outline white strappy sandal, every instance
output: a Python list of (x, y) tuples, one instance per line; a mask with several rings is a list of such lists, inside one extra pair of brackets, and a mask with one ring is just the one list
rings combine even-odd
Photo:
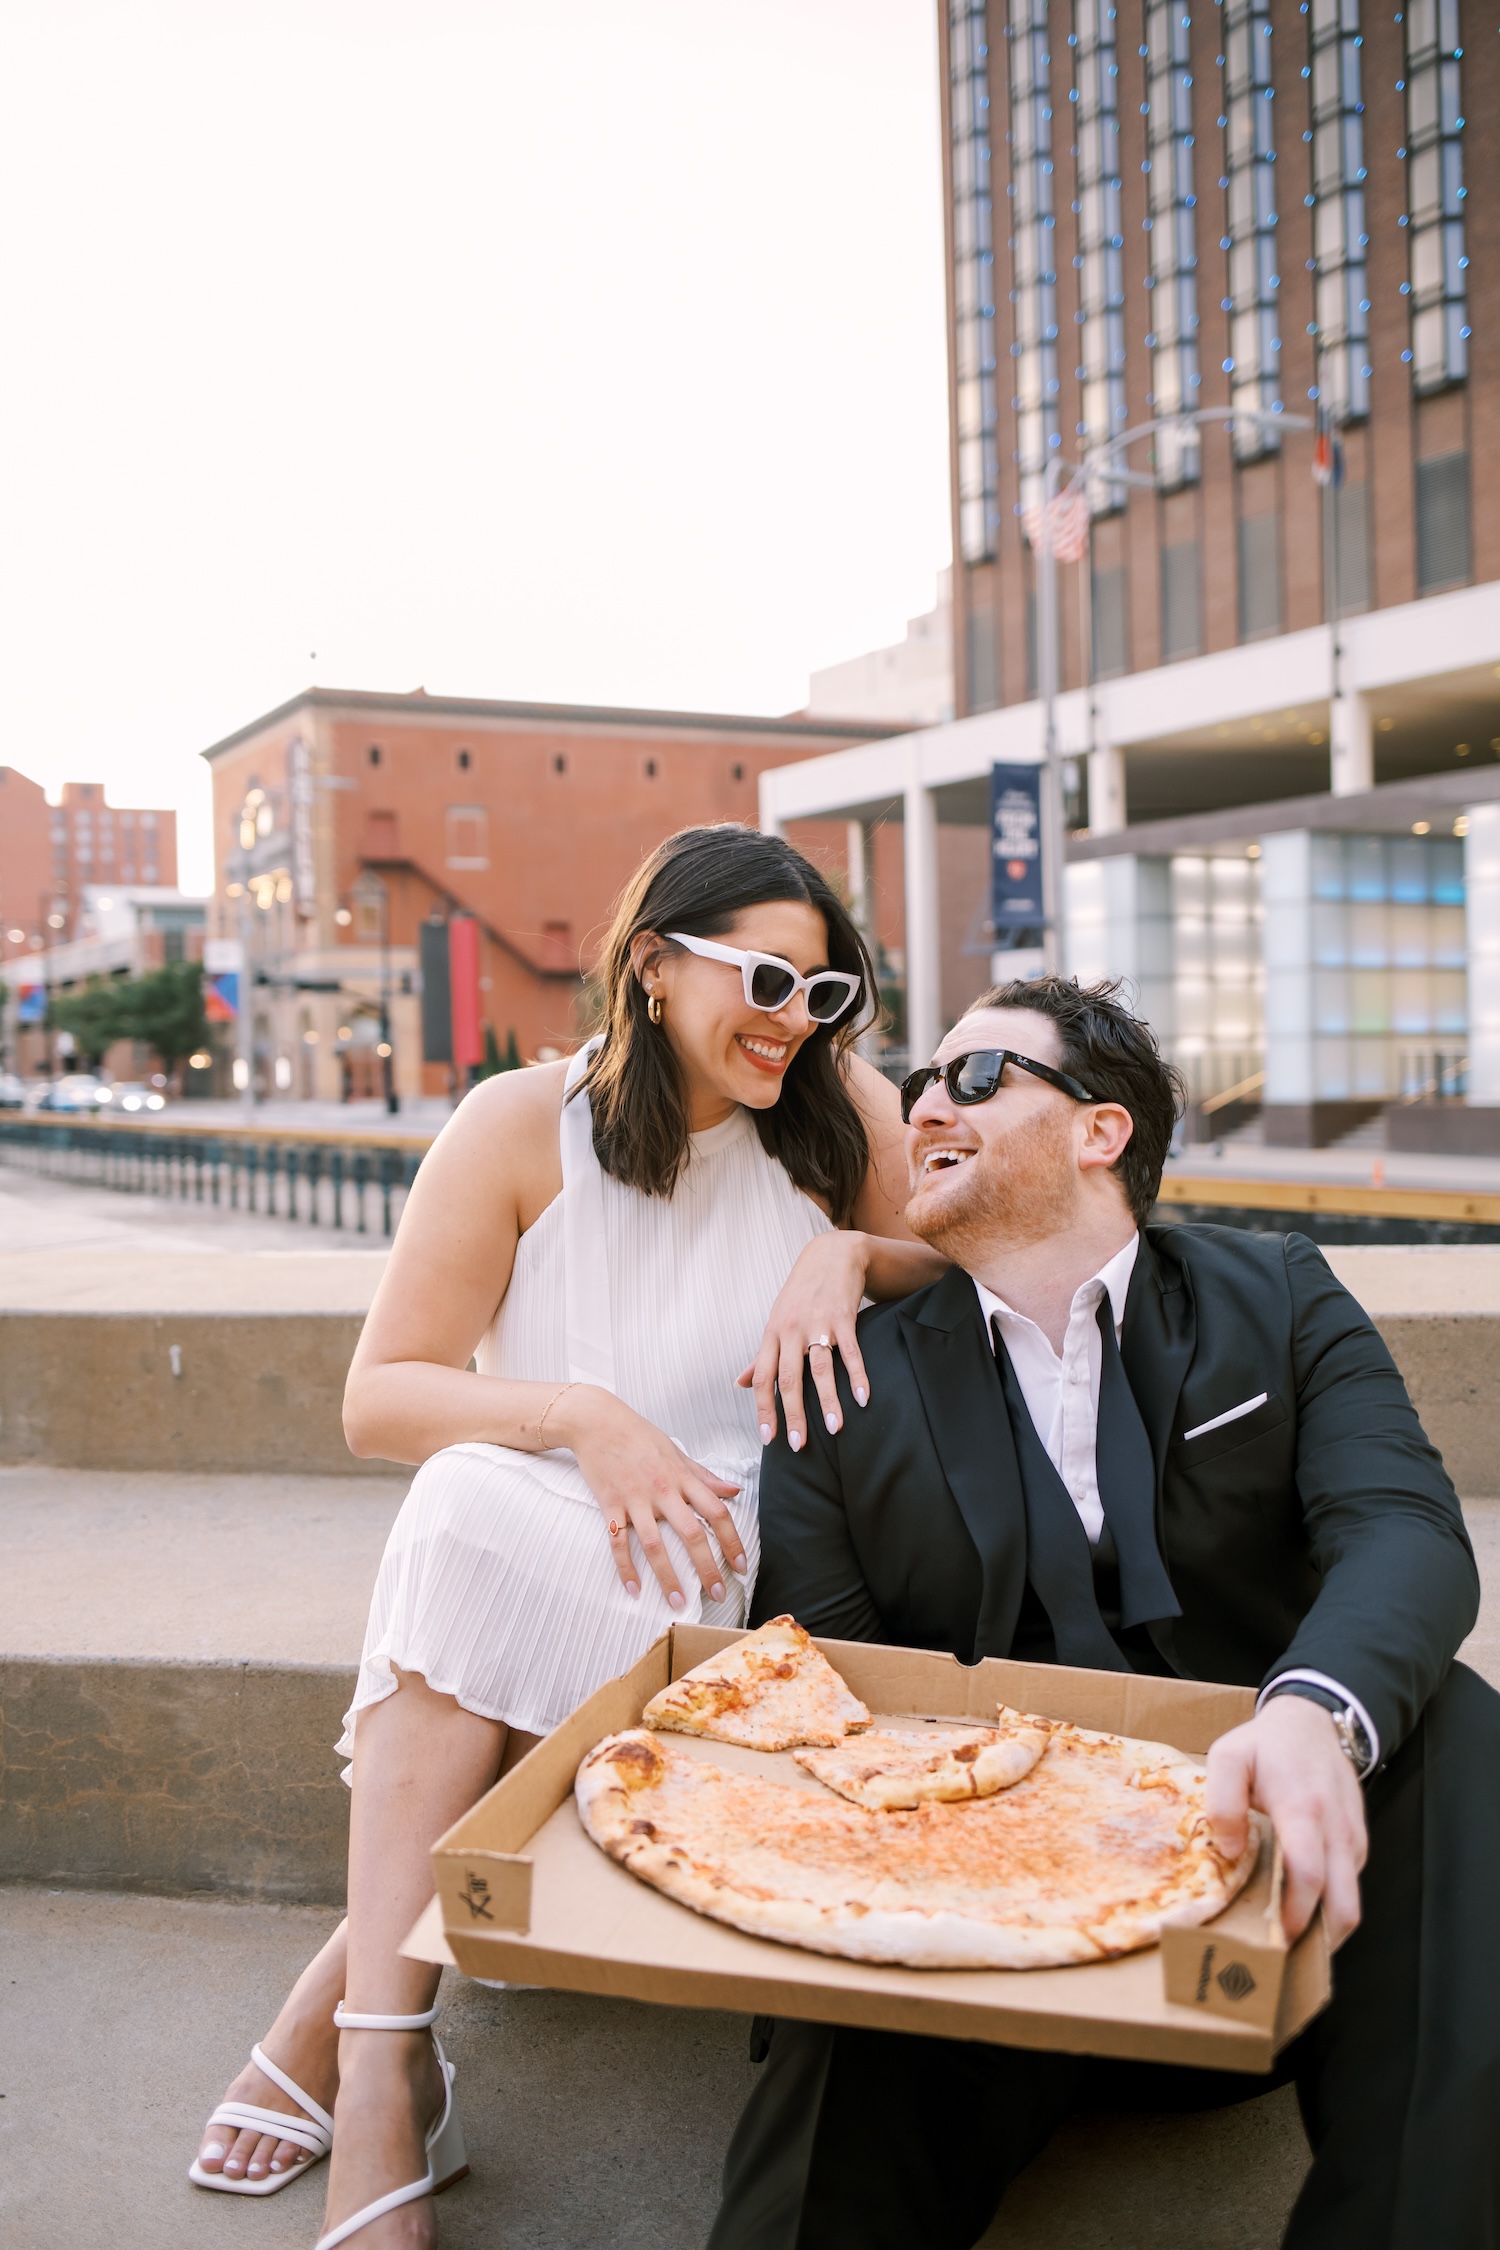
[(236, 2195), (265, 2196), (276, 2192), (308, 2172), (330, 2151), (334, 2119), (294, 2080), (269, 2059), (259, 2044), (252, 2047), (251, 2058), (260, 2071), (309, 2114), (303, 2118), (252, 2104), (224, 2102), (211, 2115), (208, 2126), (225, 2125), (237, 2132), (248, 2129), (292, 2143), (306, 2150), (311, 2161), (293, 2165), (278, 2174), (268, 2173), (263, 2179), (231, 2178), (205, 2170), (195, 2155), (187, 2176), (196, 2186)]
[[(424, 2178), (381, 2196), (320, 2238), (314, 2250), (334, 2250), (376, 2219), (405, 2204), (440, 2193), (466, 2175), (469, 2169), (461, 2125), (453, 2100), (454, 2066), (449, 2062), (435, 2033), (432, 2041), (444, 2080), (445, 2096), (442, 2111), (426, 2136), (427, 2171)], [(405, 2031), (430, 2029), (440, 2010), (435, 2006), (425, 2013), (407, 2016), (349, 2013), (340, 2001), (334, 2012), (334, 2023), (342, 2029)]]

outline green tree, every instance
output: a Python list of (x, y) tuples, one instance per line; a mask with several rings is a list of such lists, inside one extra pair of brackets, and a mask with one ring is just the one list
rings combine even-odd
[(71, 1032), (80, 1065), (97, 1070), (109, 1047), (119, 1040), (132, 1036), (132, 1015), (129, 997), (132, 988), (127, 980), (95, 977), (78, 991), (50, 998), (47, 1018), (50, 1030)]
[(188, 1056), (208, 1043), (208, 1027), (204, 1009), (201, 964), (192, 961), (171, 962), (122, 988), (129, 993), (130, 1035), (156, 1052), (169, 1076), (174, 1074)]
[(515, 1030), (512, 1026), (508, 1031), (505, 1051), (502, 1058), (496, 1033), (492, 1024), (486, 1021), (484, 1028), (484, 1056), (475, 1073), (476, 1081), (522, 1067)]

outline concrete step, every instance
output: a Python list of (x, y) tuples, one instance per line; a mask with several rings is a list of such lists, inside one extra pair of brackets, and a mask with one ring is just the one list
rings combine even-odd
[[(337, 1902), (343, 1895), (348, 1803), (333, 1750), (352, 1688), (374, 1572), (405, 1483), (346, 1479), (93, 1475), (57, 1470), (0, 1470), (0, 1745), (0, 1878), (156, 1892), (215, 1893), (269, 1901)], [(1464, 1657), (1500, 1686), (1500, 1501), (1478, 1501), (1467, 1510), (1488, 1598)]]
[(180, 1476), (14, 1468), (0, 1471), (0, 1544), (8, 1560), (0, 1582), (0, 1876), (167, 1891), (216, 1891), (266, 1899), (337, 1900), (343, 1895), (348, 1803), (333, 1750), (352, 1687), (374, 1573), (406, 1480), (363, 1478)]
[[(334, 1918), (316, 1910), (15, 1889), (0, 1892), (0, 1967), (8, 1999), (0, 2020), (0, 2234), (9, 2250), (224, 2250), (253, 2241), (257, 2250), (305, 2250), (318, 2229), (325, 2173), (258, 2204), (192, 2189), (184, 2174), (205, 2117)], [(448, 1975), (441, 2033), (453, 2061), (473, 2173), (437, 2205), (442, 2250), (699, 2250), (716, 2209), (723, 2152), (752, 2079), (746, 2018), (537, 1991), (491, 1991)], [(1274, 2250), (1308, 2160), (1293, 2097), (1287, 2091), (1200, 2116), (1073, 2120), (1008, 2196), (983, 2250)]]
[[(377, 1251), (206, 1255), (173, 1250), (150, 1258), (27, 1251), (0, 1253), (0, 1461), (95, 1469), (391, 1475), (392, 1464), (354, 1461), (343, 1439), (340, 1408), (348, 1365), (384, 1261)], [(1470, 1247), (1334, 1249), (1329, 1261), (1375, 1318), (1461, 1493), (1500, 1497), (1500, 1453), (1491, 1440), (1500, 1412), (1500, 1249)]]

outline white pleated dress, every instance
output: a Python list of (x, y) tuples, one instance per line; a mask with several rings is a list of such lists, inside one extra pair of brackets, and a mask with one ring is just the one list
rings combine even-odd
[[(741, 1487), (730, 1505), (748, 1560), (745, 1582), (724, 1569), (725, 1599), (710, 1603), (676, 1533), (661, 1526), (686, 1602), (676, 1613), (644, 1565), (639, 1597), (627, 1596), (616, 1573), (600, 1510), (569, 1450), (535, 1454), (475, 1441), (446, 1448), (422, 1465), (392, 1528), (374, 1592), (357, 1687), (340, 1752), (352, 1752), (355, 1714), (396, 1690), (392, 1667), (415, 1673), (474, 1713), (530, 1732), (547, 1733), (599, 1686), (632, 1664), (675, 1619), (736, 1627), (744, 1622), (758, 1562), (757, 1500), (761, 1450), (753, 1394), (734, 1381), (755, 1354), (771, 1307), (801, 1249), (831, 1223), (764, 1149), (747, 1111), (691, 1138), (690, 1159), (672, 1197), (653, 1197), (606, 1176), (594, 1155), (587, 1097), (580, 1093), (561, 1113), (562, 1192), (519, 1241), (510, 1287), (475, 1357), (479, 1373), (534, 1382), (599, 1382), (673, 1438), (685, 1453)], [(588, 1049), (569, 1068), (570, 1089), (586, 1068)]]

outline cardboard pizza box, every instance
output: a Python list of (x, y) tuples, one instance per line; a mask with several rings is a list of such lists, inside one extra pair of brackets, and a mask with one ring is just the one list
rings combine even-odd
[[(1213, 1924), (1166, 1932), (1161, 1946), (1104, 1963), (1024, 1971), (906, 1969), (839, 1959), (747, 1935), (684, 1908), (633, 1876), (588, 1839), (576, 1814), (572, 1784), (581, 1759), (606, 1735), (637, 1724), (652, 1694), (743, 1635), (686, 1624), (673, 1627), (629, 1672), (606, 1684), (504, 1776), (433, 1848), (437, 1896), (402, 1948), (411, 1957), (451, 1964), (470, 1976), (668, 2004), (770, 2014), (1054, 2050), (1261, 2072), (1330, 1998), (1329, 1950), (1321, 1917), (1289, 1948), (1281, 1926), (1279, 1853), (1267, 1845), (1251, 1883)], [(1252, 1714), (1253, 1691), (1227, 1686), (989, 1660), (969, 1668), (946, 1654), (820, 1639), (817, 1645), (880, 1721), (993, 1720), (997, 1704), (1204, 1753), (1215, 1738)], [(818, 1788), (792, 1760), (675, 1734), (674, 1748)]]

